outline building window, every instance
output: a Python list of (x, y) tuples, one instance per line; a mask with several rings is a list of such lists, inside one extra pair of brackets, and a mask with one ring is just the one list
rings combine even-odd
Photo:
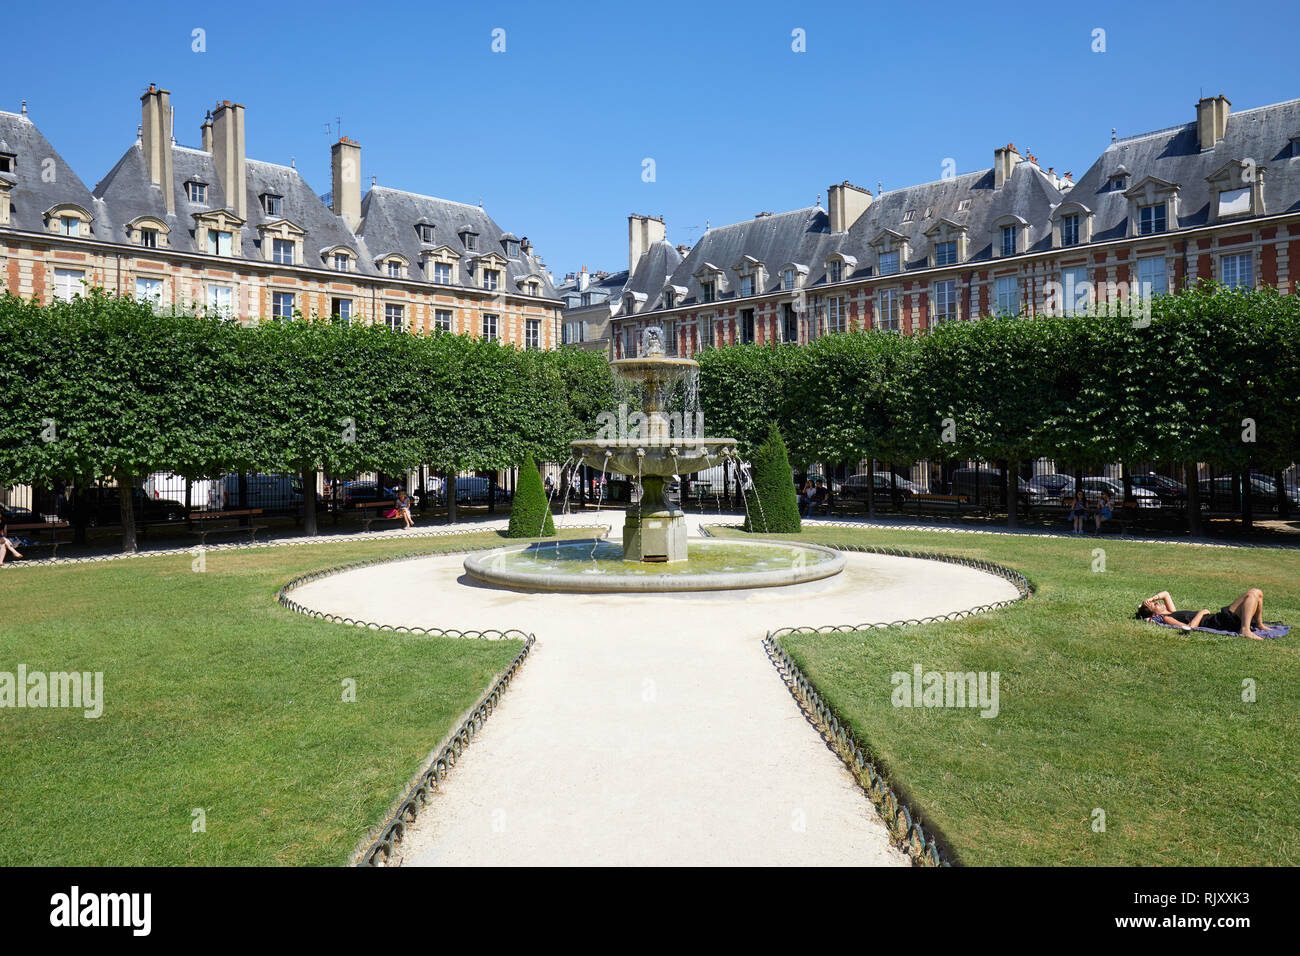
[(569, 345), (577, 344), (584, 341), (584, 329), (582, 320), (572, 320), (564, 323), (562, 330), (562, 344)]
[(402, 331), (405, 327), (405, 323), (404, 306), (399, 304), (385, 304), (384, 311), (385, 323), (388, 329), (392, 331)]
[(1061, 273), (1062, 299), (1062, 311), (1065, 316), (1086, 313), (1091, 304), (1090, 283), (1088, 277), (1088, 270), (1086, 266), (1063, 269)]
[(708, 303), (714, 301), (715, 295), (715, 284), (711, 281), (701, 282), (701, 294), (702, 301)]
[(463, 232), (461, 236), (463, 244), (466, 249), (472, 251), (477, 249), (477, 235), (471, 232)]
[(1250, 187), (1221, 191), (1218, 196), (1218, 216), (1224, 217), (1248, 214), (1251, 210), (1251, 192)]
[(1141, 301), (1149, 300), (1152, 295), (1168, 292), (1166, 257), (1150, 257), (1137, 259), (1137, 273), (1138, 285), (1134, 299)]
[(262, 199), (263, 209), (268, 216), (274, 216), (278, 217), (282, 215), (282, 205), (283, 201), (281, 196), (270, 194), (263, 194)]
[(506, 252), (508, 258), (518, 258), (520, 251), (520, 242), (517, 240), (506, 240)]
[(432, 269), (432, 278), (435, 283), (446, 284), (451, 284), (451, 267), (449, 263), (443, 262), (434, 262)]
[(1017, 251), (1017, 226), (1013, 225), (1001, 226), (1001, 256), (1014, 256)]
[(146, 301), (156, 305), (160, 304), (163, 292), (163, 280), (155, 278), (137, 277), (135, 284), (135, 298), (139, 301)]
[(828, 281), (832, 283), (842, 282), (843, 264), (841, 260), (833, 260), (829, 263), (828, 270)]
[(433, 243), (435, 240), (435, 227), (430, 224), (421, 223), (417, 227), (422, 243)]
[(754, 279), (750, 276), (742, 276), (740, 280), (740, 297), (749, 297), (754, 295)]
[(157, 248), (158, 244), (158, 230), (154, 229), (140, 229), (141, 246), (147, 248)]
[(957, 242), (953, 240), (937, 243), (935, 249), (935, 266), (942, 266), (953, 265), (957, 263)]
[(386, 271), (388, 277), (399, 278), (403, 277), (403, 266), (400, 260), (394, 259), (388, 259)]
[(278, 239), (273, 239), (273, 261), (278, 264), (291, 265), (294, 263), (294, 244), (292, 240)]
[(451, 332), (453, 315), (452, 310), (440, 309), (436, 309), (434, 315), (434, 326), (435, 330), (443, 332)]
[(347, 324), (351, 321), (353, 310), (353, 304), (350, 299), (340, 298), (333, 298), (331, 301), (331, 314), (343, 324)]
[(884, 289), (879, 292), (876, 320), (876, 329), (890, 331), (898, 331), (901, 327), (900, 302), (900, 294), (898, 289)]
[(1015, 315), (1021, 313), (1020, 284), (1017, 276), (997, 278), (995, 286), (996, 292), (996, 304), (998, 312), (1002, 314)]
[(781, 337), (783, 342), (797, 343), (799, 338), (798, 327), (798, 316), (792, 304), (785, 302), (782, 306)]
[(80, 236), (80, 225), (81, 221), (78, 217), (72, 216), (62, 216), (61, 220), (62, 234), (66, 236), (76, 237)]
[(795, 287), (795, 269), (787, 269), (782, 272), (782, 287), (784, 291), (792, 291)]
[(344, 272), (348, 272), (350, 268), (350, 258), (347, 254), (341, 253), (335, 253), (332, 258), (332, 267), (335, 271)]
[(207, 232), (207, 252), (211, 255), (228, 256), (232, 255), (232, 242), (233, 234), (228, 231), (221, 231), (210, 229)]
[(827, 332), (844, 332), (844, 316), (843, 301), (841, 297), (835, 296), (827, 299)]
[(1078, 245), (1079, 241), (1079, 215), (1068, 215), (1061, 218), (1061, 238), (1062, 246), (1066, 247)]
[(16, 154), (12, 153), (0, 153), (0, 172), (7, 173), (13, 173), (16, 168)]
[(1253, 258), (1251, 252), (1238, 254), (1227, 255), (1221, 256), (1221, 280), (1229, 289), (1250, 289), (1254, 287), (1253, 274)]
[(749, 344), (755, 342), (755, 313), (753, 309), (743, 309), (741, 313), (740, 331), (742, 343)]
[(623, 357), (632, 358), (636, 357), (637, 351), (637, 338), (635, 328), (629, 325), (624, 328)]
[(525, 325), (525, 348), (532, 350), (540, 349), (540, 327), (541, 323), (539, 319), (527, 319)]
[(82, 285), (85, 280), (86, 274), (81, 270), (55, 268), (54, 273), (54, 281), (53, 298), (67, 300), (82, 293)]
[(879, 254), (879, 269), (881, 275), (895, 274), (899, 271), (900, 263), (900, 254), (896, 251)]
[(500, 274), (498, 270), (486, 269), (483, 272), (482, 282), (484, 290), (493, 291), (498, 290)]
[(587, 306), (591, 305), (591, 293), (587, 292), (583, 292), (581, 296), (581, 306)]
[(272, 309), (273, 317), (280, 320), (291, 320), (294, 315), (294, 294), (285, 292), (273, 292), (272, 297)]
[(959, 317), (959, 313), (956, 280), (944, 280), (936, 283), (934, 294), (934, 303), (933, 324), (955, 320)]
[(498, 316), (493, 314), (484, 314), (482, 318), (482, 336), (485, 340), (492, 341), (496, 341), (498, 337)]
[(1146, 235), (1164, 232), (1166, 228), (1166, 203), (1159, 203), (1139, 207), (1139, 234)]
[(205, 204), (207, 202), (206, 195), (207, 184), (196, 182), (186, 182), (188, 200), (193, 203)]
[(224, 317), (230, 317), (233, 313), (233, 287), (225, 286), (209, 285), (206, 289), (206, 306), (208, 311)]

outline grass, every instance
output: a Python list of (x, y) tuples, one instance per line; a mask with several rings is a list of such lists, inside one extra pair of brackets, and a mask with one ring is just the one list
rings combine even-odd
[[(277, 588), (300, 573), (368, 558), (437, 549), (487, 548), (506, 543), (495, 531), (435, 538), (207, 552), (206, 573), (193, 573), (190, 555), (149, 557), (103, 563), (0, 570), (0, 671), (103, 671), (104, 713), (87, 720), (80, 709), (0, 709), (0, 865), (343, 864), (370, 828), (377, 825), (431, 750), (520, 649), (522, 643), (401, 635), (321, 622), (284, 610), (273, 600)], [(483, 627), (529, 629), (524, 620), (484, 620)], [(343, 703), (343, 680), (356, 680), (356, 703)], [(206, 832), (191, 833), (194, 809), (206, 813)]]
[[(1038, 588), (1029, 601), (977, 618), (910, 629), (786, 637), (783, 644), (909, 802), (941, 836), (961, 863), (984, 865), (1295, 865), (1300, 862), (1300, 630), (1272, 642), (1178, 631), (1132, 620), (1140, 598), (1167, 588), (1182, 607), (1217, 609), (1251, 585), (1265, 591), (1265, 618), (1300, 625), (1300, 552), (1142, 544), (1111, 539), (1045, 539), (1026, 536), (822, 528), (784, 537), (813, 542), (892, 546), (985, 558), (1024, 572)], [(987, 720), (972, 710), (894, 708), (890, 676), (918, 663), (926, 670), (1000, 672), (1000, 714)], [(1105, 572), (1093, 572), (1094, 548), (1105, 548)], [(1257, 700), (1243, 702), (1243, 681), (1254, 681)], [(1105, 811), (1105, 832), (1093, 831), (1094, 810)]]

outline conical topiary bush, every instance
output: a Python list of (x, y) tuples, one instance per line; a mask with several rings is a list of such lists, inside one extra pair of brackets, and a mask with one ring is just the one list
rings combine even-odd
[(776, 424), (771, 423), (766, 439), (753, 454), (750, 462), (753, 488), (746, 493), (747, 516), (743, 526), (746, 531), (762, 533), (798, 533), (801, 529), (801, 520), (786, 446)]
[(545, 489), (537, 467), (530, 455), (521, 466), (518, 485), (516, 489), (506, 537), (517, 538), (552, 537), (556, 532)]

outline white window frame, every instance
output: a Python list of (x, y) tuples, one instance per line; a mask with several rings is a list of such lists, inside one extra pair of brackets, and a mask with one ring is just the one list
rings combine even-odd
[[(995, 279), (995, 300), (998, 314), (1019, 315), (1023, 309), (1023, 302), (1020, 276), (1006, 276)], [(1014, 308), (1007, 308), (1008, 304), (1012, 302), (1010, 296), (1014, 296)]]
[(1243, 288), (1248, 290), (1254, 288), (1253, 252), (1241, 252), (1239, 253), (1225, 253), (1220, 255), (1220, 281), (1229, 288), (1235, 291)]
[(1136, 280), (1133, 301), (1138, 302), (1147, 300), (1153, 295), (1166, 293), (1168, 289), (1168, 265), (1167, 258), (1163, 256), (1138, 257), (1136, 265)]
[(404, 331), (407, 326), (405, 308), (404, 304), (396, 303), (384, 303), (384, 324), (391, 331)]
[(946, 279), (936, 281), (933, 294), (932, 325), (944, 322), (956, 321), (960, 318), (959, 293), (956, 279)]
[[(294, 265), (294, 251), (295, 244), (293, 240), (278, 238), (272, 238), (272, 261), (277, 264), (288, 265)], [(287, 253), (287, 259), (283, 258)]]
[(481, 328), (481, 334), (483, 339), (489, 341), (499, 341), (499, 315), (492, 313), (485, 313), (482, 315)]
[(532, 318), (525, 319), (525, 348), (529, 350), (535, 350), (540, 349), (540, 339), (541, 323), (540, 319)]
[[(272, 291), (272, 317), (283, 321), (292, 320), (296, 302), (296, 293), (280, 291)], [(288, 309), (282, 308), (287, 304)]]
[(901, 331), (901, 290), (897, 288), (880, 289), (877, 296), (877, 305), (874, 324), (877, 330), (884, 331)]
[(61, 268), (55, 267), (54, 272), (54, 280), (52, 292), (52, 299), (67, 301), (82, 294), (83, 290), (81, 284), (86, 281), (86, 270)]
[(435, 330), (450, 332), (452, 329), (454, 318), (454, 314), (452, 310), (448, 309), (435, 309), (434, 314), (434, 326)]
[(1061, 293), (1062, 297), (1061, 304), (1062, 314), (1066, 316), (1086, 313), (1091, 307), (1091, 291), (1088, 266), (1081, 266), (1062, 268), (1060, 275)]
[(233, 316), (234, 289), (230, 286), (210, 284), (205, 287), (205, 303), (208, 311), (227, 317)]

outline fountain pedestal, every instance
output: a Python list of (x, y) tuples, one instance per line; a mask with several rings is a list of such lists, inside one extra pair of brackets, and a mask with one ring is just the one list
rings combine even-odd
[(664, 494), (665, 476), (645, 475), (642, 480), (642, 493), (640, 503), (627, 511), (623, 532), (624, 559), (628, 561), (653, 562), (668, 562), (685, 560), (687, 556), (687, 531), (684, 512), (666, 499)]

